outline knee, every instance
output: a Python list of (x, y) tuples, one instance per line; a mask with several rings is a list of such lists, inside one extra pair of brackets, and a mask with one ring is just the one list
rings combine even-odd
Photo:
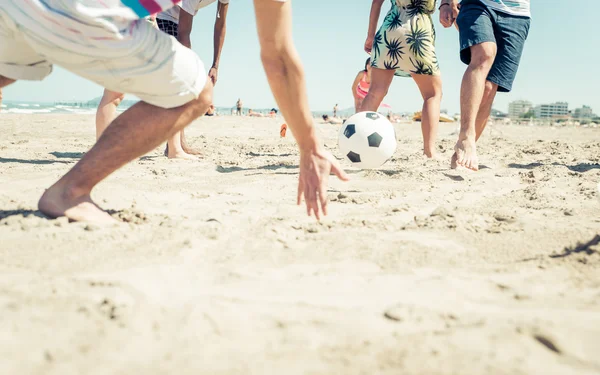
[(436, 101), (441, 102), (443, 95), (442, 89), (441, 88), (437, 89), (436, 87), (436, 89), (426, 92), (422, 94), (423, 96), (424, 101)]
[(213, 97), (213, 83), (209, 78), (203, 90), (195, 100), (190, 103), (192, 110), (193, 108), (194, 117), (197, 118), (205, 114), (212, 103)]
[(119, 94), (119, 95), (115, 97), (112, 101), (113, 104), (117, 107), (119, 106), (124, 99), (125, 95), (123, 94)]
[(111, 104), (115, 106), (119, 106), (122, 101), (124, 100), (125, 94), (117, 92), (112, 91), (105, 89), (104, 95), (103, 96), (101, 100), (101, 106)]
[(300, 75), (304, 75), (304, 70), (296, 53), (288, 48), (282, 48), (277, 46), (265, 45), (261, 50), (261, 60), (267, 76), (270, 80), (279, 80), (284, 79), (293, 74)]
[(496, 45), (492, 43), (486, 43), (484, 44), (475, 46), (471, 48), (471, 59), (469, 67), (476, 69), (490, 69), (493, 64), (496, 57)]

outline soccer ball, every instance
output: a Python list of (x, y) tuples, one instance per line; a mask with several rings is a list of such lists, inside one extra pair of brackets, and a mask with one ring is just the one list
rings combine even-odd
[(362, 112), (354, 115), (347, 119), (340, 129), (338, 139), (338, 146), (340, 151), (352, 164), (352, 166), (363, 169), (371, 169), (379, 167), (392, 157), (395, 152), (397, 146), (395, 130), (392, 124), (388, 121), (386, 117), (374, 112)]

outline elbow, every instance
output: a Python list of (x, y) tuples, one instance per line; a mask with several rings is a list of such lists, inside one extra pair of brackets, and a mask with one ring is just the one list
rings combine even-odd
[(283, 77), (293, 72), (300, 74), (302, 73), (302, 69), (300, 61), (296, 53), (289, 48), (283, 46), (279, 47), (275, 45), (264, 45), (261, 50), (261, 58), (265, 71), (270, 78)]

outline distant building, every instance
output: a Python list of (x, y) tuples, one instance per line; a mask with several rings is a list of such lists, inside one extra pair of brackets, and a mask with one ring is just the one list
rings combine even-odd
[(505, 113), (495, 109), (492, 109), (490, 114), (492, 118), (500, 119), (502, 118), (506, 118), (508, 115)]
[(535, 117), (544, 119), (545, 118), (563, 117), (569, 115), (568, 104), (567, 102), (557, 102), (552, 104), (545, 104), (539, 105), (535, 107)]
[(533, 109), (533, 105), (531, 102), (523, 100), (519, 100), (509, 103), (509, 112), (508, 114), (511, 119), (516, 119), (527, 113), (532, 109)]
[(596, 117), (591, 107), (585, 105), (581, 108), (579, 108), (575, 109), (573, 113), (573, 117), (579, 119), (590, 119)]

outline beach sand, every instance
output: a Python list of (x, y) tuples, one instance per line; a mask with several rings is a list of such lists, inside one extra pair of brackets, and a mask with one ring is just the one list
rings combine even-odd
[[(600, 129), (492, 126), (480, 141), (481, 169), (478, 173), (447, 168), (457, 125), (443, 123), (440, 133), (443, 162), (423, 160), (419, 124), (396, 125), (400, 144), (394, 158), (378, 171), (349, 170), (352, 182), (330, 181), (330, 215), (319, 224), (296, 205), (297, 153), (292, 137), (279, 138), (279, 120), (226, 117), (199, 119), (187, 132), (189, 142), (206, 154), (201, 162), (172, 161), (162, 157), (162, 147), (125, 167), (98, 186), (93, 195), (98, 203), (126, 223), (113, 229), (44, 218), (36, 211), (37, 198), (87, 151), (94, 141), (94, 120), (92, 115), (0, 115), (0, 374), (370, 374), (600, 374), (600, 216), (597, 184), (600, 180)], [(318, 125), (327, 148), (336, 151), (338, 125)]]

